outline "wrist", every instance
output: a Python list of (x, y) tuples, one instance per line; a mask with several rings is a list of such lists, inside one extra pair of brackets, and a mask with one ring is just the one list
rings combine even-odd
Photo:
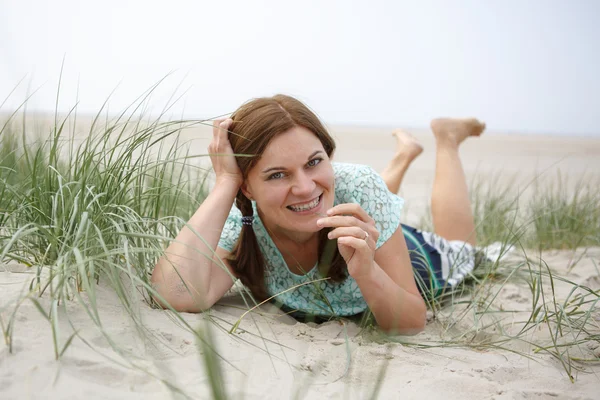
[(374, 261), (371, 261), (371, 265), (366, 268), (362, 268), (360, 271), (356, 271), (354, 274), (350, 274), (355, 281), (359, 284), (363, 282), (372, 282), (376, 280), (377, 274), (377, 269), (378, 267)]
[(227, 189), (234, 190), (237, 194), (237, 192), (241, 186), (243, 181), (241, 177), (227, 176), (218, 176), (215, 182), (215, 188), (220, 187), (222, 187)]

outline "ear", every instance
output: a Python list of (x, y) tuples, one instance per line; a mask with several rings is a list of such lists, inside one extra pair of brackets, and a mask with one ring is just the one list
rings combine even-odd
[(253, 200), (252, 191), (248, 184), (247, 185), (247, 181), (244, 181), (241, 186), (240, 189), (242, 191), (243, 195), (247, 197), (249, 200)]

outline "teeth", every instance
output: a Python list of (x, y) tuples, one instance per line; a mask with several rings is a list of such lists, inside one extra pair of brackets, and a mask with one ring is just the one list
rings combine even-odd
[(294, 211), (300, 212), (301, 211), (306, 211), (311, 209), (317, 206), (319, 202), (320, 196), (316, 198), (316, 199), (309, 203), (305, 204), (301, 206), (289, 206), (290, 209)]

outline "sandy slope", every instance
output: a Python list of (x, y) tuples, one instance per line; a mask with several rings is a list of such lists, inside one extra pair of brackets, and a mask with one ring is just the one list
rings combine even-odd
[[(381, 344), (369, 335), (359, 335), (357, 324), (332, 322), (320, 325), (298, 323), (270, 307), (263, 307), (260, 314), (246, 317), (235, 335), (214, 328), (218, 351), (230, 364), (225, 364), (227, 391), (233, 398), (287, 399), (297, 392), (305, 393), (307, 398), (368, 398), (383, 362), (388, 365), (380, 397), (410, 399), (434, 398), (455, 399), (596, 399), (600, 388), (600, 365), (587, 368), (591, 373), (572, 372), (577, 382), (572, 385), (560, 364), (549, 355), (538, 354), (532, 359), (504, 350), (479, 350), (460, 348), (417, 348), (411, 345)], [(104, 330), (113, 344), (124, 351), (134, 368), (117, 353), (76, 302), (66, 304), (68, 314), (61, 311), (59, 343), (64, 344), (72, 329), (66, 315), (79, 334), (60, 361), (55, 362), (50, 327), (30, 300), (25, 301), (16, 313), (12, 355), (4, 342), (0, 342), (0, 399), (102, 399), (107, 398), (157, 399), (170, 398), (169, 389), (156, 376), (181, 388), (193, 398), (208, 398), (207, 380), (194, 337), (166, 312), (150, 309), (140, 299), (135, 305), (146, 332), (140, 334), (111, 290), (100, 284), (98, 288), (99, 313)], [(560, 169), (576, 176), (588, 171), (598, 171), (600, 166), (600, 141), (595, 140), (490, 135), (479, 141), (467, 143), (462, 152), (468, 177), (477, 173), (492, 177), (494, 172), (536, 174), (559, 161)], [(374, 130), (367, 136), (363, 130), (336, 129), (335, 134), (339, 141), (338, 160), (367, 163), (380, 171), (393, 153), (393, 139), (381, 130)], [(542, 255), (554, 271), (594, 290), (600, 289), (597, 266), (600, 262), (600, 249), (592, 249), (583, 253), (549, 252)], [(409, 205), (408, 218), (416, 218), (427, 197), (433, 174), (433, 143), (427, 134), (419, 134), (427, 150), (407, 176), (403, 192)], [(4, 321), (8, 320), (16, 298), (25, 290), (33, 276), (26, 268), (13, 264), (0, 269), (0, 307)], [(238, 294), (232, 293), (213, 308), (210, 314), (183, 314), (184, 320), (196, 329), (208, 318), (228, 330), (244, 311), (238, 307), (244, 303)], [(430, 344), (484, 324), (469, 313), (458, 325), (448, 329), (443, 315), (429, 323), (425, 331), (409, 341)], [(532, 296), (527, 286), (510, 283), (501, 291), (498, 303), (508, 310), (528, 310)], [(196, 139), (197, 152), (204, 152), (209, 135), (204, 131), (188, 133)], [(600, 347), (585, 346), (577, 351), (587, 358), (600, 356)], [(492, 332), (475, 336), (474, 341), (498, 339), (499, 333)], [(522, 343), (512, 343), (509, 348), (527, 353), (532, 350)], [(558, 285), (557, 298), (566, 298), (570, 287)], [(545, 338), (546, 331), (531, 332), (531, 341)], [(581, 257), (581, 261), (569, 271), (569, 261)], [(46, 310), (50, 306), (46, 296), (39, 300)], [(595, 313), (595, 325), (600, 327), (600, 314)], [(353, 361), (348, 371), (348, 353)]]
[[(589, 369), (592, 373), (572, 372), (577, 382), (572, 384), (558, 362), (548, 355), (532, 355), (532, 360), (508, 351), (443, 348), (420, 349), (409, 345), (381, 344), (370, 335), (357, 335), (359, 330), (355, 324), (332, 322), (320, 325), (298, 323), (268, 307), (264, 307), (261, 314), (245, 318), (234, 335), (214, 329), (218, 351), (231, 365), (225, 365), (227, 390), (232, 397), (280, 399), (289, 397), (298, 391), (306, 391), (307, 398), (365, 398), (370, 394), (382, 363), (387, 363), (386, 378), (381, 389), (381, 398), (514, 399), (542, 398), (595, 399), (600, 385), (600, 366)], [(23, 303), (17, 313), (12, 355), (4, 344), (0, 348), (0, 399), (48, 398), (65, 399), (88, 399), (119, 398), (160, 399), (168, 396), (168, 389), (145, 371), (160, 377), (181, 388), (194, 398), (208, 398), (207, 380), (193, 335), (183, 329), (163, 311), (149, 309), (140, 300), (137, 310), (146, 330), (144, 340), (111, 291), (101, 285), (98, 290), (99, 310), (104, 329), (116, 346), (125, 352), (138, 368), (124, 367), (109, 359), (124, 362), (78, 304), (67, 304), (69, 318), (86, 343), (77, 338), (59, 362), (54, 361), (52, 339), (48, 324), (31, 302)], [(414, 343), (435, 344), (442, 338), (471, 330), (473, 318), (467, 315), (458, 326), (449, 330), (437, 321), (431, 321), (423, 333), (407, 339)], [(0, 277), (2, 306), (9, 305), (34, 275), (12, 264), (8, 269), (24, 271), (19, 273), (1, 272)], [(594, 262), (600, 259), (600, 248), (588, 252), (568, 276), (572, 280), (600, 290), (600, 282)], [(227, 329), (241, 316), (243, 303), (239, 295), (231, 294), (212, 310), (210, 317), (219, 325)], [(505, 309), (522, 310), (530, 306), (530, 293), (524, 285), (509, 284), (501, 291), (499, 301)], [(564, 273), (572, 253), (563, 251), (543, 255), (556, 272)], [(66, 315), (60, 311), (60, 343), (64, 343), (71, 331)], [(184, 319), (195, 328), (202, 327), (207, 315), (184, 314)], [(584, 346), (580, 352), (587, 357), (600, 356), (600, 348)], [(521, 342), (507, 345), (510, 349), (529, 353), (528, 347)], [(489, 333), (473, 340), (499, 339), (499, 334)], [(538, 340), (547, 333), (543, 330), (532, 333), (530, 340)], [(558, 287), (558, 298), (566, 296), (570, 287)], [(350, 370), (346, 372), (349, 349), (352, 360)], [(41, 302), (46, 309), (49, 305), (47, 299), (42, 297)], [(596, 313), (596, 324), (600, 326), (600, 313)]]

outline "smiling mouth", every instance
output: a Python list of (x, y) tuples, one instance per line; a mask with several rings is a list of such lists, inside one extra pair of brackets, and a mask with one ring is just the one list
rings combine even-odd
[(321, 201), (323, 194), (321, 194), (321, 195), (310, 202), (299, 206), (287, 206), (288, 209), (295, 212), (302, 212), (309, 211), (317, 207)]

